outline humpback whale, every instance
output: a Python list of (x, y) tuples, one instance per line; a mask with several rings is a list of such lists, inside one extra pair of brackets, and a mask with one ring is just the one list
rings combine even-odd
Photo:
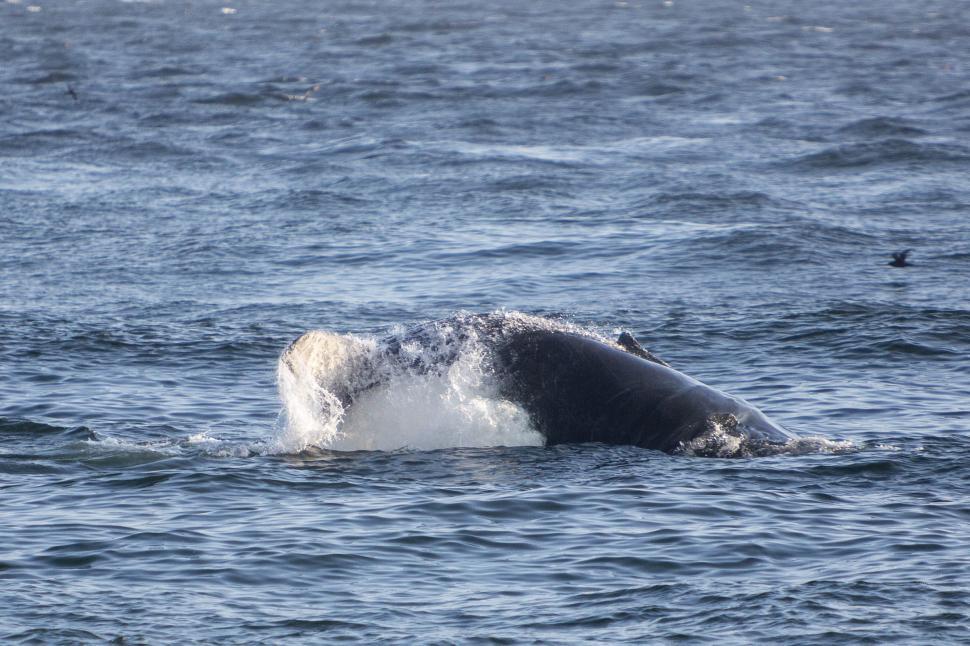
[[(561, 322), (516, 313), (460, 314), (452, 318), (415, 325), (365, 345), (351, 337), (311, 331), (294, 341), (281, 356), (281, 369), (309, 361), (316, 366), (310, 373), (329, 395), (324, 404), (348, 411), (368, 392), (381, 387), (400, 374), (425, 375), (449, 369), (464, 352), (477, 351), (497, 397), (517, 405), (527, 414), (532, 427), (542, 435), (546, 445), (593, 442), (637, 446), (669, 453), (688, 452), (697, 455), (749, 455), (762, 453), (797, 438), (753, 406), (678, 371), (640, 345), (630, 332), (624, 332), (614, 341), (589, 330)], [(725, 453), (724, 443), (743, 444), (743, 450)]]

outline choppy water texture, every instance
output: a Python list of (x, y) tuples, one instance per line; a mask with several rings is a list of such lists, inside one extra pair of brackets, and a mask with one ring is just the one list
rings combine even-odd
[[(970, 643), (970, 306), (970, 66), (970, 4), (956, 1), (760, 2), (403, 2), (149, 2), (10, 0), (0, 6), (0, 619), (3, 642), (361, 641)], [(628, 446), (481, 446), (482, 433), (509, 430), (511, 422), (483, 403), (435, 397), (357, 426), (414, 441), (416, 426), (457, 438), (438, 450), (338, 451), (317, 446), (279, 418), (276, 361), (287, 344), (310, 328), (373, 338), (400, 324), (501, 309), (554, 317), (607, 334), (628, 328), (655, 353), (712, 386), (746, 398), (798, 434), (846, 442), (851, 450), (730, 460), (665, 455)], [(910, 246), (915, 267), (889, 268), (889, 251)]]

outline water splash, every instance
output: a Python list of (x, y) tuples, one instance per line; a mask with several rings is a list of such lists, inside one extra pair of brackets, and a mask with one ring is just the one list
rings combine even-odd
[(764, 457), (778, 455), (837, 454), (856, 452), (862, 448), (849, 440), (833, 440), (817, 436), (798, 437), (783, 443), (773, 443), (753, 439), (741, 433), (735, 432), (714, 422), (711, 430), (681, 445), (676, 453), (687, 456), (700, 457), (733, 458)]
[(273, 452), (292, 453), (301, 451), (310, 446), (328, 447), (341, 435), (340, 426), (345, 414), (345, 408), (338, 392), (351, 392), (366, 385), (361, 382), (365, 375), (370, 373), (370, 365), (376, 353), (376, 344), (373, 340), (347, 335), (339, 335), (321, 331), (312, 331), (303, 335), (287, 348), (280, 358), (277, 372), (278, 388), (284, 407), (277, 433), (270, 447)]
[[(518, 406), (499, 396), (485, 345), (480, 341), (474, 326), (464, 324), (472, 319), (459, 316), (455, 320), (426, 323), (420, 336), (383, 344), (372, 338), (315, 331), (303, 335), (282, 354), (278, 368), (278, 386), (284, 409), (277, 433), (269, 448), (274, 452), (291, 453), (315, 447), (337, 450), (393, 450), (405, 447), (422, 450), (456, 447), (541, 446), (545, 440), (530, 424), (528, 415)], [(509, 317), (509, 323), (522, 322), (518, 315)]]

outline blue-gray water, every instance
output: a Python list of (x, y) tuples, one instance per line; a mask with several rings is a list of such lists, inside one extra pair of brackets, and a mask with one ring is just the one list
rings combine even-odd
[[(469, 642), (672, 641), (692, 643), (970, 643), (970, 142), (970, 3), (951, 1), (743, 2), (442, 1), (8, 2), (0, 8), (0, 640), (15, 642), (331, 641)], [(454, 448), (381, 452), (288, 451), (276, 381), (276, 357), (307, 328), (376, 335), (393, 325), (498, 308), (558, 317), (605, 332), (629, 328), (654, 352), (704, 382), (749, 399), (794, 432), (848, 442), (849, 450), (733, 460), (695, 458), (600, 445)], [(912, 247), (914, 267), (887, 267), (890, 251)]]

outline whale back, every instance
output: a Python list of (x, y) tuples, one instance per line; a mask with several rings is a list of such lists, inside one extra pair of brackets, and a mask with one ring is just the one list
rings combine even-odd
[(557, 331), (522, 332), (509, 340), (497, 352), (497, 369), (502, 377), (503, 395), (523, 406), (530, 413), (534, 425), (546, 438), (548, 445), (575, 442), (599, 442), (631, 445), (671, 452), (704, 434), (719, 431), (730, 433), (756, 433), (759, 440), (783, 442), (792, 437), (770, 422), (758, 410), (739, 399), (729, 396), (661, 363), (635, 355), (590, 337)]
[[(477, 395), (513, 404), (549, 445), (590, 442), (631, 445), (668, 452), (681, 451), (696, 455), (740, 455), (756, 453), (760, 444), (783, 444), (795, 437), (776, 425), (754, 407), (674, 369), (642, 347), (628, 332), (615, 342), (579, 327), (519, 314), (464, 315), (419, 324), (379, 339), (312, 331), (300, 336), (280, 357), (280, 391), (287, 393), (288, 416), (312, 410), (304, 426), (333, 426), (335, 437), (344, 414), (368, 393), (444, 380), (446, 392), (463, 388), (476, 383)], [(453, 368), (460, 364), (473, 371), (469, 374)], [(467, 377), (481, 375), (480, 383)]]

